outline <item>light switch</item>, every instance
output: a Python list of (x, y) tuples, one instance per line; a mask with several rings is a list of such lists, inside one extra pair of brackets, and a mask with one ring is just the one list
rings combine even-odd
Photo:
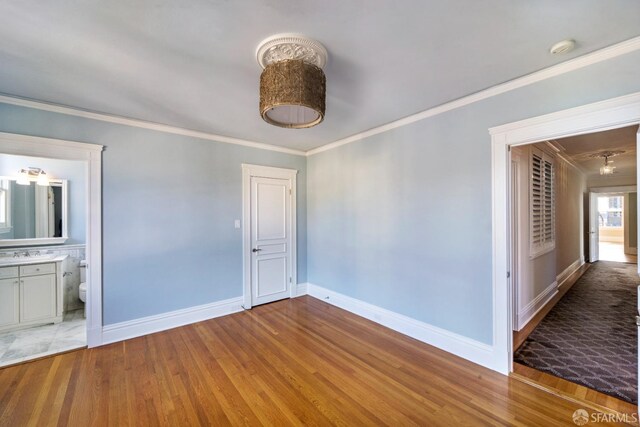
[(239, 224), (241, 224), (239, 219), (236, 219), (234, 222), (235, 229), (240, 229), (241, 225)]

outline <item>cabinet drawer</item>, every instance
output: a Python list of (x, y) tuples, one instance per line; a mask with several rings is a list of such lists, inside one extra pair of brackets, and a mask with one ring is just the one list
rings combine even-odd
[(18, 269), (17, 265), (12, 267), (4, 267), (0, 268), (0, 279), (11, 278), (18, 277)]
[(40, 264), (28, 265), (20, 266), (20, 276), (30, 276), (47, 274), (56, 273), (56, 268), (55, 263), (48, 263), (46, 264)]

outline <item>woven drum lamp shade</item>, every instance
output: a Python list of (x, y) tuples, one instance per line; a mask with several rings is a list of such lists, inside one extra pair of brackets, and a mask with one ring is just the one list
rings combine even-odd
[(287, 128), (308, 128), (316, 125), (323, 121), (325, 113), (325, 102), (326, 80), (324, 73), (321, 68), (302, 60), (288, 59), (269, 64), (264, 69), (260, 78), (260, 112), (263, 119), (267, 122), (274, 125)]

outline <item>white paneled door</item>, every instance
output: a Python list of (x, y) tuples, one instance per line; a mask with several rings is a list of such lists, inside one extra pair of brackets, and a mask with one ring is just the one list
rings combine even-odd
[(251, 220), (251, 305), (258, 305), (290, 297), (292, 284), (291, 269), (292, 256), (291, 239), (291, 191), (290, 180), (286, 179), (251, 176), (251, 206), (250, 210)]

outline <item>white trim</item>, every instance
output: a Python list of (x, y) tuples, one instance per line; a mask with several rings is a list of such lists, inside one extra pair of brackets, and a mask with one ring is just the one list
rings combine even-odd
[[(4, 247), (15, 247), (41, 245), (60, 245), (65, 243), (69, 239), (68, 232), (68, 180), (64, 179), (62, 180), (56, 179), (49, 181), (54, 185), (59, 184), (62, 189), (62, 216), (63, 220), (62, 225), (62, 237), (33, 238), (11, 239), (4, 239), (0, 240), (0, 249)], [(2, 176), (0, 179), (14, 180), (14, 178), (9, 176)], [(38, 227), (38, 222), (39, 216), (36, 214), (36, 230)]]
[(307, 285), (308, 295), (333, 305), (387, 327), (393, 330), (471, 361), (475, 363), (495, 369), (492, 365), (494, 358), (492, 346), (409, 317), (330, 290), (320, 286), (309, 283)]
[(549, 302), (554, 297), (558, 294), (558, 282), (554, 281), (537, 296), (523, 308), (517, 317), (518, 319), (518, 331), (522, 330)]
[(87, 317), (87, 343), (89, 347), (101, 345), (102, 341), (102, 194), (101, 171), (103, 146), (99, 145), (23, 135), (0, 133), (0, 153), (17, 155), (43, 157), (57, 159), (85, 161), (87, 166), (87, 178), (86, 241), (86, 259), (91, 268), (87, 273), (89, 280), (86, 309)]
[(291, 256), (289, 292), (291, 299), (297, 296), (297, 289), (297, 207), (296, 203), (297, 197), (297, 192), (296, 179), (298, 171), (294, 169), (290, 169), (267, 166), (248, 164), (241, 164), (242, 172), (242, 215), (243, 221), (242, 225), (243, 245), (243, 308), (248, 309), (252, 308), (251, 275), (251, 212), (250, 208), (251, 200), (251, 177), (260, 177), (286, 179), (289, 180), (289, 186), (291, 193), (291, 214), (290, 237)]
[(493, 344), (495, 359), (493, 363), (497, 371), (506, 374), (512, 370), (512, 304), (510, 300), (512, 291), (510, 281), (507, 277), (509, 262), (509, 242), (507, 214), (509, 210), (507, 189), (509, 181), (509, 147), (519, 145), (616, 128), (640, 123), (640, 92), (629, 95), (594, 103), (501, 126), (490, 129), (492, 144), (492, 227), (493, 269), (492, 276), (494, 337)]
[[(86, 160), (87, 156), (83, 152), (103, 152), (103, 147), (102, 145), (48, 138), (19, 134), (0, 132), (0, 141), (9, 144), (12, 149), (20, 148), (23, 143), (25, 146), (23, 150), (31, 153), (30, 156), (37, 156), (40, 146), (45, 145), (56, 148), (56, 150), (47, 150), (52, 153), (48, 155), (51, 158), (63, 159), (78, 160)], [(34, 143), (39, 145), (36, 147), (30, 147), (28, 143)]]
[(640, 36), (630, 39), (515, 79), (414, 114), (326, 144), (311, 150), (304, 151), (248, 140), (198, 131), (136, 119), (85, 110), (66, 106), (7, 95), (0, 95), (0, 103), (13, 105), (101, 121), (152, 130), (167, 133), (188, 136), (201, 139), (297, 155), (309, 156), (397, 128), (434, 116), (541, 81), (630, 53), (640, 49)]
[(300, 283), (296, 285), (296, 297), (303, 296), (308, 294), (308, 283)]
[(287, 148), (264, 143), (210, 133), (198, 131), (131, 118), (102, 113), (94, 112), (72, 107), (6, 95), (0, 95), (0, 103), (8, 104), (79, 117), (123, 125), (152, 130), (160, 132), (186, 136), (212, 141), (237, 145), (304, 156), (304, 151)]
[(567, 164), (572, 167), (584, 176), (586, 176), (586, 173), (579, 164), (569, 157), (564, 155), (565, 150), (563, 146), (561, 146), (555, 139), (550, 141), (545, 141), (547, 146), (552, 149), (555, 156), (563, 161)]
[[(28, 249), (39, 250), (40, 252), (44, 252), (49, 250), (60, 251), (81, 249), (85, 249), (85, 244), (80, 243), (78, 244), (61, 245), (41, 246), (39, 244), (37, 248), (26, 248)], [(11, 254), (13, 251), (9, 248), (0, 248), (0, 256), (3, 254)]]
[[(576, 127), (580, 129), (579, 133), (571, 133), (572, 136), (619, 128), (626, 126), (637, 124), (636, 109), (636, 104), (640, 98), (640, 92), (634, 93), (573, 108), (511, 123), (494, 127), (489, 129), (490, 135), (509, 134), (510, 145), (521, 145), (553, 139), (566, 138), (567, 132), (571, 132), (571, 128)], [(601, 126), (596, 122), (590, 122), (591, 116), (595, 120), (609, 124)], [(605, 110), (609, 117), (600, 117)], [(542, 133), (549, 137), (540, 139)]]
[(635, 51), (640, 49), (640, 37), (636, 37), (626, 41), (604, 48), (527, 75), (506, 82), (444, 104), (368, 130), (333, 142), (323, 146), (307, 151), (307, 156), (309, 156), (360, 140), (431, 117), (498, 95), (582, 68)]
[(556, 277), (556, 281), (551, 284), (524, 308), (520, 314), (516, 316), (516, 322), (518, 326), (518, 331), (521, 330), (555, 297), (566, 284), (569, 277), (581, 268), (584, 263), (584, 257), (581, 257), (575, 261)]
[(637, 192), (637, 185), (629, 185), (625, 186), (621, 186), (599, 187), (593, 187), (588, 189), (589, 192), (598, 193), (613, 193), (611, 194), (622, 193)]
[(68, 237), (60, 237), (58, 238), (35, 238), (13, 239), (6, 239), (0, 240), (0, 248), (41, 245), (47, 245), (64, 244), (68, 239)]
[(584, 257), (582, 256), (577, 259), (564, 270), (559, 274), (558, 274), (556, 278), (557, 286), (558, 290), (562, 289), (565, 285), (568, 278), (581, 268), (584, 264)]
[(166, 330), (242, 311), (242, 298), (238, 297), (206, 304), (187, 308), (109, 325), (104, 326), (102, 332), (103, 344), (111, 343)]

